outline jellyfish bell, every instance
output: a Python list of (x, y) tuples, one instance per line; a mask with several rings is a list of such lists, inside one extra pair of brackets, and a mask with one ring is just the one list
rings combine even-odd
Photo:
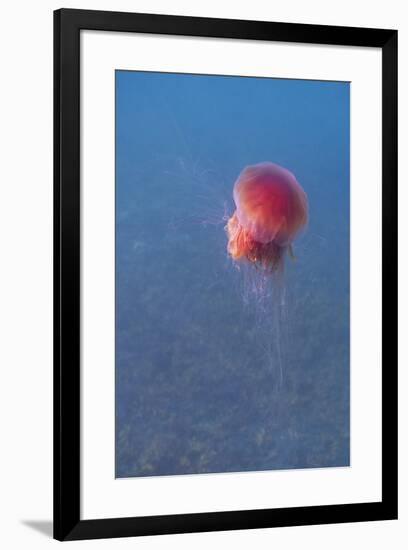
[(228, 237), (228, 252), (234, 260), (246, 260), (269, 271), (275, 271), (283, 268), (284, 257), (287, 250), (292, 255), (291, 245), (301, 230), (306, 226), (308, 218), (308, 203), (306, 194), (292, 173), (288, 170), (276, 164), (268, 162), (258, 164), (246, 167), (239, 176), (234, 185), (233, 195), (236, 209), (227, 224), (226, 229)]
[(243, 228), (250, 232), (256, 241), (264, 244), (273, 241), (281, 247), (291, 243), (301, 228), (307, 223), (307, 200), (306, 195), (293, 174), (286, 169), (270, 162), (266, 162), (247, 167), (243, 170), (235, 184), (233, 194), (237, 209), (237, 217)]

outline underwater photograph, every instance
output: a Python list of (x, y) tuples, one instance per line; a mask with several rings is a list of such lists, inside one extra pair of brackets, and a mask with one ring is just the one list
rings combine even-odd
[(116, 70), (115, 77), (115, 472), (117, 478), (338, 467), (350, 467), (350, 84), (346, 82)]

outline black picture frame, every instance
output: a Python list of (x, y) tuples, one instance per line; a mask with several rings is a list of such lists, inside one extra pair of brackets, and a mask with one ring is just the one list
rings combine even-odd
[[(397, 30), (391, 30), (188, 17), (66, 9), (54, 11), (54, 537), (59, 540), (68, 540), (240, 529), (395, 519), (397, 515)], [(382, 347), (383, 353), (382, 392), (382, 500), (378, 502), (287, 508), (87, 520), (80, 520), (80, 229), (80, 31), (84, 29), (134, 33), (143, 33), (323, 44), (382, 48)]]

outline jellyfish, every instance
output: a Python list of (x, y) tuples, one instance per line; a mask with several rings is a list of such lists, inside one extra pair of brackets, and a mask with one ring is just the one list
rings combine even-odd
[(294, 258), (292, 243), (307, 223), (308, 217), (308, 202), (306, 194), (294, 176), (289, 170), (271, 162), (262, 162), (243, 169), (234, 185), (233, 194), (236, 210), (229, 219), (226, 228), (228, 239), (227, 251), (233, 260), (244, 260), (268, 273), (282, 272), (286, 253)]

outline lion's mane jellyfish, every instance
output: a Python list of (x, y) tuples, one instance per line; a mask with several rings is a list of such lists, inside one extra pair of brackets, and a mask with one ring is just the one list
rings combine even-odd
[(276, 164), (269, 162), (264, 162), (259, 164), (248, 166), (242, 171), (234, 185), (233, 194), (236, 210), (228, 221), (226, 228), (228, 239), (228, 251), (233, 260), (244, 260), (261, 268), (266, 272), (273, 272), (282, 271), (286, 252), (293, 256), (291, 245), (298, 234), (306, 225), (308, 218), (308, 203), (306, 194), (292, 173), (288, 170)]

